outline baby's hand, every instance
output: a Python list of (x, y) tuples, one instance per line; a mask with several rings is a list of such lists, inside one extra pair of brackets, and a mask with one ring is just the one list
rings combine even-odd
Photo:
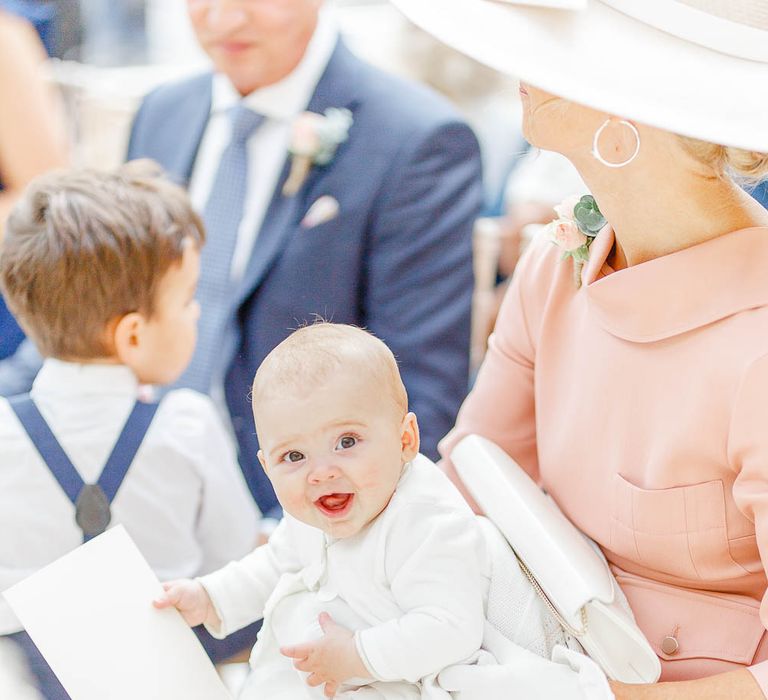
[(352, 678), (364, 678), (370, 675), (359, 656), (355, 644), (353, 632), (335, 623), (325, 611), (319, 615), (319, 623), (324, 633), (321, 639), (308, 643), (280, 648), (281, 654), (295, 659), (294, 665), (298, 670), (309, 672), (307, 683), (311, 686), (325, 685), (324, 692), (327, 697), (333, 697), (340, 684)]
[(152, 605), (159, 609), (174, 607), (180, 612), (187, 623), (191, 626), (196, 626), (204, 622), (217, 629), (220, 623), (207, 592), (203, 586), (197, 581), (186, 579), (180, 579), (163, 583), (164, 595), (154, 600)]

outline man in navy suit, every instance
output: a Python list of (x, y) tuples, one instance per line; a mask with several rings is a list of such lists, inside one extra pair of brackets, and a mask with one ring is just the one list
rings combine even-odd
[[(481, 170), (478, 145), (471, 131), (447, 103), (426, 89), (380, 72), (354, 56), (339, 37), (331, 11), (319, 0), (189, 0), (189, 13), (199, 41), (212, 60), (216, 72), (157, 89), (144, 100), (133, 125), (127, 158), (151, 157), (189, 188), (193, 202), (203, 214), (209, 231), (208, 249), (223, 245), (218, 228), (234, 205), (218, 206), (210, 199), (220, 197), (223, 166), (240, 127), (231, 115), (245, 107), (259, 116), (247, 141), (247, 185), (243, 185), (236, 159), (227, 172), (230, 188), (245, 186), (244, 202), (230, 256), (225, 261), (232, 289), (213, 353), (214, 364), (203, 388), (225, 403), (238, 441), (243, 470), (256, 501), (265, 515), (280, 513), (273, 491), (260, 470), (248, 392), (256, 369), (267, 353), (294, 329), (318, 317), (366, 327), (385, 341), (397, 356), (413, 409), (420, 418), (423, 451), (435, 458), (437, 441), (449, 430), (466, 391), (472, 285), (471, 230), (481, 205)], [(313, 164), (295, 193), (284, 188), (291, 166), (290, 148), (296, 117), (306, 111), (321, 114), (333, 108), (350, 110), (352, 124), (329, 164)], [(205, 316), (208, 282), (197, 292)], [(218, 251), (209, 250), (211, 262), (201, 264), (222, 266)]]

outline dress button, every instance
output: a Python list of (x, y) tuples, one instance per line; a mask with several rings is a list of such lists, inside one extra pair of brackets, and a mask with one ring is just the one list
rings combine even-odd
[(679, 643), (677, 639), (673, 636), (666, 636), (661, 643), (661, 648), (662, 652), (666, 655), (671, 656), (677, 653), (679, 649)]

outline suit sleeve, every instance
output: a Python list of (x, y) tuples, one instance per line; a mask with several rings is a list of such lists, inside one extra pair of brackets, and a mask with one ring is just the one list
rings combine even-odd
[(134, 116), (131, 126), (125, 160), (128, 161), (145, 156), (141, 143), (141, 134), (145, 131), (144, 124), (145, 115), (148, 109), (148, 102), (151, 98), (151, 94), (143, 100)]
[(386, 177), (371, 221), (365, 293), (365, 320), (368, 328), (388, 343), (398, 360), (413, 410), (418, 416), (422, 433), (422, 452), (432, 458), (437, 456), (437, 441), (450, 429), (468, 386), (470, 313), (473, 284), (472, 253), (472, 227), (481, 207), (482, 191), (480, 155), (477, 141), (468, 127), (458, 122), (448, 122), (403, 144)]

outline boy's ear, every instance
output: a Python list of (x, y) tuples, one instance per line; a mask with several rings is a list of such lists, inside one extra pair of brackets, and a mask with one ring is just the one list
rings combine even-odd
[(111, 323), (108, 332), (112, 336), (111, 343), (114, 349), (114, 354), (121, 363), (132, 368), (137, 365), (138, 356), (141, 349), (141, 341), (145, 320), (139, 312), (131, 312)]
[(414, 413), (408, 412), (403, 421), (401, 428), (401, 436), (402, 458), (404, 463), (412, 460), (418, 455), (420, 444), (419, 429), (417, 419)]
[(265, 457), (264, 458), (263, 450), (259, 449), (257, 453), (257, 456), (260, 463), (263, 469), (266, 471)]

